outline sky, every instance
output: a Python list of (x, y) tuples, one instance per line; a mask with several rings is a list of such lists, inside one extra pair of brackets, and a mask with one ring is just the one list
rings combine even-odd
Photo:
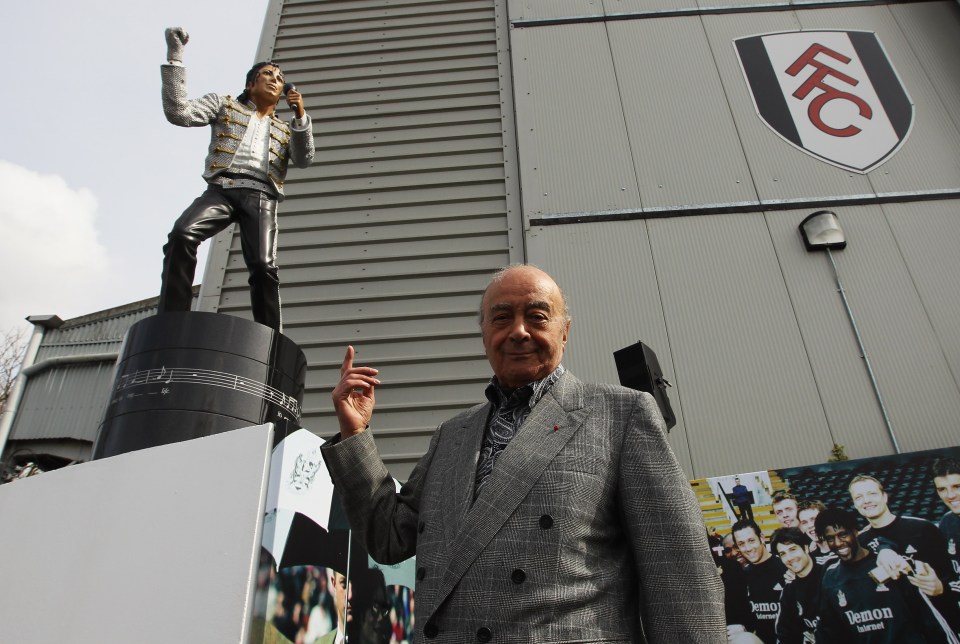
[[(55, 314), (64, 320), (158, 295), (163, 245), (174, 220), (206, 187), (201, 177), (210, 128), (182, 128), (167, 123), (161, 110), (160, 67), (166, 56), (164, 27), (183, 26), (191, 36), (184, 53), (191, 98), (209, 92), (236, 95), (242, 90), (245, 73), (255, 61), (268, 0), (177, 0), (149, 1), (34, 0), (5, 4), (3, 13), (5, 28), (0, 48), (7, 72), (0, 88), (5, 118), (0, 157), (0, 334), (11, 329), (32, 329), (25, 316)], [(199, 283), (206, 256), (206, 241), (196, 275)]]

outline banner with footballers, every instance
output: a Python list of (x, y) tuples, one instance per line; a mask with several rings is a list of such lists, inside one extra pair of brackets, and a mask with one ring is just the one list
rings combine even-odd
[(725, 585), (727, 621), (732, 636), (746, 642), (896, 642), (921, 641), (958, 642), (960, 622), (960, 447), (765, 471), (735, 473), (691, 481), (703, 512), (710, 546)]

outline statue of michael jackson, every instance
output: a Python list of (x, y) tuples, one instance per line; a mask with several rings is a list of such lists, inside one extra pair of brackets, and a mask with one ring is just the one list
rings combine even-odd
[[(176, 221), (165, 246), (159, 312), (190, 310), (198, 246), (235, 221), (239, 225), (242, 253), (248, 269), (253, 316), (256, 321), (279, 331), (281, 327), (278, 268), (276, 264), (277, 228), (277, 203), (283, 199), (283, 185), (288, 165), (304, 168), (311, 163), (314, 153), (311, 118), (305, 112), (302, 95), (291, 85), (285, 87), (282, 71), (275, 63), (259, 62), (247, 73), (245, 89), (236, 99), (211, 93), (194, 100), (188, 99), (182, 54), (189, 35), (181, 28), (170, 28), (165, 31), (168, 64), (162, 66), (162, 96), (164, 113), (169, 122), (182, 127), (211, 126), (211, 138), (203, 176), (208, 185), (205, 192), (192, 203)], [(274, 115), (275, 108), (286, 88), (286, 101), (296, 113), (289, 125)]]

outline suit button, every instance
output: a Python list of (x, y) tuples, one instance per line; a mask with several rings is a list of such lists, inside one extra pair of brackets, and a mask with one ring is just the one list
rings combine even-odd
[(543, 530), (549, 529), (553, 526), (554, 522), (552, 516), (545, 514), (540, 517), (539, 521), (539, 525)]
[(422, 581), (425, 577), (426, 575), (426, 571), (424, 567), (419, 567), (417, 570), (416, 577), (418, 581)]
[(489, 628), (485, 627), (481, 627), (477, 632), (477, 641), (482, 642), (490, 642), (492, 638), (492, 633)]
[(511, 580), (516, 584), (522, 584), (526, 578), (526, 574), (524, 570), (518, 568), (513, 571), (511, 575)]
[(436, 637), (439, 633), (439, 629), (435, 623), (428, 621), (426, 625), (424, 626), (423, 633), (425, 637), (431, 639)]
[(420, 521), (418, 525), (418, 533), (423, 533), (425, 529), (425, 523), (424, 521)]

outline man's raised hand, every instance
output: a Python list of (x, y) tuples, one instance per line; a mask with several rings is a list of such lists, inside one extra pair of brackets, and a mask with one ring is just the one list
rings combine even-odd
[(369, 426), (375, 404), (374, 388), (381, 383), (376, 377), (378, 370), (370, 367), (354, 367), (353, 362), (355, 351), (352, 346), (348, 346), (340, 371), (340, 379), (332, 393), (333, 405), (339, 421), (341, 438), (344, 439), (363, 431)]

